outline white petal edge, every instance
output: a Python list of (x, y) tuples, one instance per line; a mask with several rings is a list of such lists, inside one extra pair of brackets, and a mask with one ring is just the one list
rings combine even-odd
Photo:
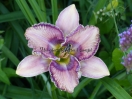
[(41, 22), (41, 23), (36, 24), (31, 27), (28, 28), (25, 33), (25, 36), (28, 41), (28, 45), (31, 49), (32, 47), (34, 52), (39, 52), (43, 54), (46, 58), (48, 58), (52, 59), (52, 58), (56, 59), (58, 58), (54, 55), (52, 51), (49, 51), (52, 49), (56, 49), (56, 45), (61, 43), (64, 42), (64, 37), (61, 30), (55, 26), (51, 24), (47, 23), (45, 23)]
[(56, 87), (60, 88), (60, 90), (66, 91), (70, 93), (73, 93), (75, 87), (78, 85), (79, 81), (79, 77), (81, 77), (81, 75), (79, 75), (80, 65), (80, 64), (76, 58), (72, 56), (70, 58), (70, 62), (68, 64), (62, 63), (64, 64), (59, 64), (55, 61), (52, 61), (50, 64), (49, 70), (51, 77), (52, 83), (53, 81)]
[(72, 47), (76, 52), (75, 51), (75, 56), (79, 61), (83, 60), (88, 59), (94, 55), (95, 55), (96, 51), (97, 52), (100, 41), (99, 33), (99, 29), (97, 27), (93, 26), (85, 26), (85, 27), (80, 29), (72, 34), (66, 37), (66, 43), (64, 44), (68, 44), (68, 43), (72, 45)]
[(57, 21), (56, 22), (56, 26), (58, 26), (63, 32), (65, 36), (72, 32), (74, 30), (79, 26), (79, 15), (77, 10), (74, 4), (71, 5), (67, 7), (62, 11), (61, 12), (58, 17)]
[(18, 64), (18, 66), (16, 71), (16, 75), (17, 74), (23, 77), (31, 77), (36, 76), (44, 72), (47, 72), (48, 71), (49, 61), (50, 60), (44, 59), (40, 56), (34, 55), (30, 55), (26, 57)]
[(82, 76), (95, 79), (104, 78), (102, 77), (109, 76), (110, 75), (109, 71), (106, 65), (105, 64), (100, 58), (94, 56), (92, 57), (87, 60), (86, 60), (79, 62), (81, 63), (81, 67), (80, 71), (82, 72)]

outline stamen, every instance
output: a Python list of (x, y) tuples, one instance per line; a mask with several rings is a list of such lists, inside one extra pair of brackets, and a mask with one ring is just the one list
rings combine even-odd
[(62, 52), (66, 52), (70, 53), (72, 45), (70, 44), (68, 44)]
[(72, 45), (70, 44), (68, 44), (60, 54), (60, 57), (63, 58), (67, 58), (70, 54), (71, 49)]

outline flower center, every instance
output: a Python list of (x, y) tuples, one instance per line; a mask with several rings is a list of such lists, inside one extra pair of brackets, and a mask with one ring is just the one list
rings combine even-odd
[(57, 50), (54, 54), (56, 56), (60, 58), (61, 59), (57, 62), (61, 62), (64, 63), (62, 62), (68, 63), (70, 58), (68, 57), (70, 57), (72, 45), (71, 44), (67, 44), (67, 46), (63, 46)]
[(68, 57), (70, 54), (71, 49), (72, 45), (70, 44), (69, 44), (60, 52), (59, 57), (62, 58), (68, 58)]

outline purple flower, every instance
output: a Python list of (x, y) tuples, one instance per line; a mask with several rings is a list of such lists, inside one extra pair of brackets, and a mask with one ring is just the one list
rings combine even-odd
[(124, 65), (127, 71), (128, 74), (132, 69), (132, 50), (130, 53), (126, 55), (126, 58), (125, 56), (122, 58), (123, 60), (122, 64)]
[[(100, 58), (94, 56), (98, 48), (100, 40), (99, 35), (99, 30), (97, 27), (93, 26), (87, 26), (85, 27), (81, 25), (79, 25), (79, 16), (74, 3), (63, 10), (58, 17), (55, 26), (51, 24), (47, 23), (40, 23), (28, 28), (26, 31), (25, 35), (28, 41), (28, 46), (33, 49), (33, 55), (30, 55), (26, 57), (20, 62), (16, 71), (17, 74), (24, 77), (30, 77), (38, 75), (45, 72), (49, 71), (52, 80), (56, 86), (62, 90), (72, 93), (79, 82), (79, 78), (82, 76), (98, 79), (109, 75), (109, 72), (106, 65), (105, 64)], [(90, 50), (86, 52), (85, 49), (90, 49)], [(75, 49), (73, 50), (71, 52), (71, 49)], [(50, 50), (53, 49), (52, 51)]]
[(119, 34), (120, 40), (119, 42), (120, 44), (121, 49), (124, 51), (128, 50), (132, 44), (132, 25), (128, 30), (123, 32), (124, 33)]

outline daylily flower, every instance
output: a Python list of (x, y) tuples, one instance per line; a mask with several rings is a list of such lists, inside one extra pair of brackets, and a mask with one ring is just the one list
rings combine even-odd
[(40, 23), (32, 26), (27, 29), (25, 35), (28, 41), (28, 46), (33, 49), (33, 55), (30, 55), (24, 58), (19, 64), (16, 71), (17, 74), (24, 77), (30, 77), (38, 75), (45, 72), (49, 71), (52, 80), (56, 86), (62, 90), (72, 93), (79, 82), (79, 77), (84, 76), (90, 78), (98, 79), (109, 75), (109, 72), (107, 67), (103, 61), (99, 58), (95, 56), (94, 56), (98, 48), (100, 40), (99, 34), (99, 30), (97, 27), (93, 26), (87, 26), (79, 25), (79, 15), (74, 4), (72, 4), (63, 10), (59, 15), (55, 25), (54, 25), (47, 23)]

